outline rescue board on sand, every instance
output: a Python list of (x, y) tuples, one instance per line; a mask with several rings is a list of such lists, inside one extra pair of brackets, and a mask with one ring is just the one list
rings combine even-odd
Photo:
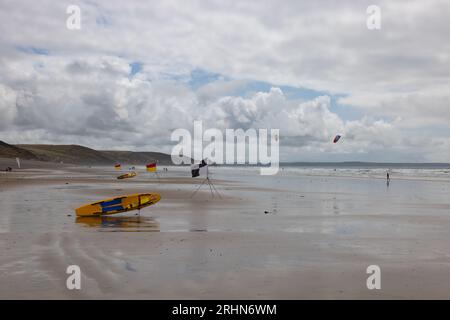
[(108, 215), (125, 212), (133, 210), (139, 210), (143, 208), (154, 204), (158, 202), (161, 198), (160, 194), (154, 193), (146, 193), (142, 194), (137, 194), (121, 196), (107, 199), (103, 200), (93, 203), (85, 205), (80, 207), (75, 210), (77, 216), (87, 216), (104, 215)]

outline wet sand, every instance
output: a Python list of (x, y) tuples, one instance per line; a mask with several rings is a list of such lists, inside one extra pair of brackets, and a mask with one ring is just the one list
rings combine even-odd
[[(450, 181), (414, 179), (393, 180), (388, 188), (383, 180), (372, 178), (305, 176), (293, 176), (286, 170), (273, 177), (256, 176), (253, 171), (235, 171), (229, 168), (212, 168), (213, 180), (222, 197), (211, 198), (210, 189), (204, 186), (193, 199), (192, 193), (202, 180), (189, 178), (189, 168), (169, 168), (169, 173), (161, 172), (159, 179), (141, 170), (136, 178), (120, 181), (115, 179), (117, 173), (113, 169), (25, 163), (24, 168), (10, 173), (0, 172), (0, 299), (405, 299), (450, 299), (450, 197)], [(143, 210), (101, 218), (76, 219), (74, 209), (83, 204), (114, 196), (137, 192), (159, 192), (162, 197), (160, 202)], [(82, 268), (81, 290), (67, 290), (66, 285), (66, 267), (74, 264)], [(368, 290), (366, 286), (366, 267), (373, 264), (381, 267), (381, 290)]]

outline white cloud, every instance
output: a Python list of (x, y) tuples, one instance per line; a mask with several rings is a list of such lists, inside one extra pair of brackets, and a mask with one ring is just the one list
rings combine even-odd
[[(266, 1), (259, 3), (252, 1), (159, 1), (150, 3), (114, 1), (102, 2), (78, 1), (82, 15), (82, 30), (66, 30), (66, 3), (47, 0), (38, 4), (22, 1), (0, 2), (0, 27), (3, 32), (0, 41), (0, 130), (5, 140), (17, 141), (82, 143), (95, 147), (144, 149), (169, 147), (166, 143), (172, 129), (180, 127), (190, 128), (194, 119), (203, 118), (211, 125), (222, 127), (280, 127), (285, 133), (284, 141), (292, 157), (298, 157), (297, 148), (326, 161), (333, 154), (344, 153), (350, 158), (361, 153), (381, 161), (388, 151), (407, 161), (414, 152), (423, 160), (449, 160), (450, 119), (449, 107), (450, 44), (447, 40), (450, 22), (447, 18), (450, 4), (445, 0), (421, 1), (378, 1), (382, 15), (382, 30), (369, 32), (366, 27), (366, 9), (371, 1)], [(258, 92), (248, 97), (231, 96), (235, 89), (254, 80), (281, 85), (299, 86), (344, 96), (337, 101), (344, 107), (351, 106), (363, 114), (362, 118), (350, 121), (334, 113), (329, 95), (301, 102), (288, 100), (281, 90), (274, 88), (268, 92)], [(200, 69), (225, 76), (194, 91), (187, 85), (191, 70)], [(346, 140), (337, 148), (328, 141), (335, 133), (342, 133)], [(130, 63), (142, 62), (142, 70), (132, 77)], [(442, 127), (444, 131), (429, 131), (429, 127)]]
[(11, 125), (16, 115), (17, 111), (15, 103), (16, 103), (16, 92), (9, 87), (4, 85), (0, 84), (0, 128), (7, 128), (11, 127)]
[[(182, 83), (164, 80), (146, 80), (145, 71), (134, 77), (130, 77), (129, 63), (124, 59), (102, 56), (96, 60), (91, 57), (87, 59), (79, 58), (65, 61), (60, 58), (47, 57), (38, 59), (41, 64), (52, 66), (33, 68), (26, 64), (24, 75), (14, 89), (2, 87), (2, 95), (6, 97), (3, 101), (10, 103), (4, 108), (18, 131), (35, 132), (38, 136), (48, 139), (53, 135), (58, 137), (57, 141), (62, 141), (87, 142), (90, 146), (120, 148), (125, 146), (135, 148), (148, 148), (168, 145), (171, 130), (181, 127), (191, 129), (194, 119), (203, 120), (206, 127), (231, 128), (280, 128), (287, 145), (298, 145), (298, 141), (319, 143), (319, 147), (325, 147), (336, 133), (345, 133), (349, 130), (349, 140), (354, 139), (352, 134), (370, 140), (370, 135), (363, 134), (372, 128), (367, 122), (358, 126), (359, 122), (344, 122), (337, 114), (330, 112), (330, 97), (323, 96), (301, 103), (287, 100), (281, 89), (273, 88), (268, 92), (257, 92), (248, 98), (232, 96), (220, 96), (210, 100), (203, 101), (198, 98), (198, 94)], [(1, 129), (11, 131), (11, 127), (2, 125)]]

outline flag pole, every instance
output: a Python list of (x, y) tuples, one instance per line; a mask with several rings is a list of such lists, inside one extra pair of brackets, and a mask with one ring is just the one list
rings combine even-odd
[(210, 180), (210, 186), (212, 186), (212, 187), (219, 197), (221, 200), (222, 198), (220, 194), (217, 190), (212, 182)]
[(214, 185), (212, 181), (209, 177), (209, 165), (207, 165), (206, 168), (206, 177), (202, 182), (199, 187), (195, 190), (191, 196), (192, 199), (195, 195), (205, 183), (205, 181), (208, 185), (210, 189), (212, 198), (215, 198), (214, 193), (217, 193), (218, 196), (221, 200), (222, 198), (220, 194)]
[(197, 192), (203, 185), (207, 180), (207, 178), (203, 180), (199, 187), (195, 190), (191, 196), (191, 198), (193, 198)]

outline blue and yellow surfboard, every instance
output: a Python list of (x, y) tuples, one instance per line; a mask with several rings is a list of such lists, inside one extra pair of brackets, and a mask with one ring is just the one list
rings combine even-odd
[(80, 207), (75, 210), (77, 216), (87, 216), (104, 215), (108, 215), (135, 210), (141, 209), (148, 206), (153, 205), (161, 199), (161, 195), (154, 193), (148, 193), (144, 194), (137, 194), (121, 196), (113, 198), (107, 199), (97, 202), (85, 205)]

